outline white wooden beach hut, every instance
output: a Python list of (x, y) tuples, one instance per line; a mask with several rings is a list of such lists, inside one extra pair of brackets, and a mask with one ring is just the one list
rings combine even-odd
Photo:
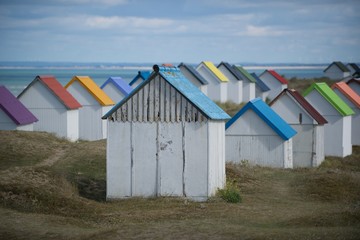
[(107, 143), (107, 199), (112, 199), (139, 196), (143, 197), (162, 196), (180, 196), (187, 197), (197, 200), (203, 200), (215, 194), (216, 190), (223, 187), (225, 182), (225, 120), (230, 118), (227, 114), (186, 79), (179, 69), (175, 67), (169, 68), (155, 65), (153, 74), (106, 114), (102, 119), (107, 119), (109, 129)]
[(221, 62), (217, 67), (227, 78), (229, 80), (227, 84), (227, 91), (228, 101), (231, 101), (237, 104), (243, 102), (243, 80), (236, 72), (236, 71), (229, 63), (225, 62)]
[(229, 162), (239, 163), (243, 161), (248, 161), (249, 164), (254, 165), (282, 168), (292, 168), (293, 166), (292, 138), (297, 132), (289, 125), (264, 102), (259, 98), (255, 98), (247, 103), (233, 118), (226, 123), (226, 161)]
[(235, 74), (239, 77), (238, 78), (242, 79), (243, 85), (243, 101), (246, 102), (247, 102), (255, 98), (256, 98), (256, 85), (255, 87), (256, 81), (251, 74), (249, 74), (243, 67), (239, 66), (233, 65), (233, 69), (235, 70)]
[(251, 73), (251, 74), (256, 81), (255, 86), (255, 95), (256, 97), (260, 97), (263, 101), (267, 102), (268, 98), (268, 96), (270, 89), (256, 74), (257, 73)]
[(132, 91), (132, 90), (131, 86), (127, 83), (120, 77), (111, 77), (107, 79), (100, 88), (115, 102), (119, 102), (120, 101)]
[(96, 140), (105, 139), (107, 134), (107, 125), (105, 120), (104, 122), (101, 118), (104, 114), (110, 110), (114, 103), (105, 92), (101, 90), (91, 78), (87, 76), (75, 76), (66, 84), (65, 88), (81, 103), (82, 107), (79, 111), (79, 138), (83, 140), (87, 140), (91, 141)]
[(352, 109), (355, 114), (353, 115), (352, 116), (352, 145), (360, 145), (360, 96), (354, 91), (344, 82), (338, 82), (334, 84), (333, 83), (332, 88), (337, 95)]
[(227, 84), (229, 81), (227, 77), (218, 69), (216, 67), (212, 62), (208, 61), (202, 61), (196, 68), (197, 72), (206, 79), (208, 83), (207, 90), (207, 95), (211, 100), (221, 102), (225, 102), (228, 100), (227, 91)]
[(360, 70), (359, 66), (355, 63), (348, 63), (346, 66), (350, 72), (350, 74), (351, 76), (355, 74), (360, 74)]
[(285, 89), (269, 104), (274, 111), (288, 123), (291, 127), (297, 131), (297, 133), (293, 138), (293, 167), (318, 167), (325, 158), (324, 149), (324, 126), (327, 122), (325, 118), (299, 93), (295, 90), (291, 89)]
[(350, 70), (340, 61), (334, 61), (323, 71), (325, 76), (331, 79), (337, 80), (341, 80), (342, 79), (350, 76), (351, 74)]
[(205, 78), (200, 75), (193, 66), (184, 63), (180, 63), (178, 66), (178, 67), (184, 76), (192, 83), (198, 88), (200, 89), (200, 91), (207, 95), (207, 89), (208, 83)]
[(0, 130), (16, 130), (29, 131), (33, 131), (34, 125), (38, 120), (18, 99), (4, 86), (0, 86)]
[(354, 113), (348, 105), (325, 83), (313, 83), (303, 94), (306, 100), (327, 120), (328, 124), (325, 124), (324, 130), (325, 134), (324, 136), (325, 154), (327, 156), (335, 156), (344, 157), (352, 154), (351, 134), (352, 136), (351, 128), (352, 122), (351, 117)]
[(357, 79), (353, 78), (347, 81), (348, 86), (360, 96), (360, 79)]
[(287, 84), (288, 84), (287, 80), (277, 73), (276, 71), (272, 70), (266, 70), (262, 73), (261, 73), (259, 77), (270, 89), (267, 97), (268, 97), (269, 100), (273, 100), (278, 94), (288, 87)]
[(130, 81), (129, 85), (134, 89), (149, 77), (151, 73), (151, 71), (138, 71), (138, 74)]
[(39, 121), (34, 124), (34, 131), (43, 131), (53, 133), (60, 137), (66, 138), (72, 141), (75, 141), (79, 139), (79, 110), (82, 106), (57, 80), (54, 76), (38, 76), (19, 94), (18, 99), (36, 116)]

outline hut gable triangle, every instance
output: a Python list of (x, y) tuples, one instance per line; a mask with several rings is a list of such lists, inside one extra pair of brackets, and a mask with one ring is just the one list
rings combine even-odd
[(294, 136), (297, 132), (288, 124), (272, 109), (264, 102), (259, 98), (255, 98), (247, 103), (235, 116), (226, 123), (226, 130), (239, 119), (244, 113), (250, 109), (252, 110), (267, 124), (284, 140), (288, 140)]
[(84, 88), (85, 89), (97, 100), (99, 104), (103, 106), (107, 106), (114, 105), (114, 103), (106, 93), (99, 88), (96, 84), (90, 77), (86, 76), (75, 76), (66, 84), (65, 88), (67, 88), (76, 81), (80, 83)]
[(220, 82), (227, 82), (229, 81), (225, 75), (218, 69), (216, 67), (212, 62), (208, 61), (204, 61), (202, 62), (209, 70), (209, 71), (213, 73), (216, 77), (217, 78), (218, 78)]
[(208, 85), (208, 81), (198, 73), (194, 67), (190, 65), (183, 63), (181, 63), (177, 66), (180, 67), (178, 68), (183, 67), (189, 71), (187, 72), (189, 72), (203, 85)]
[(354, 91), (344, 82), (338, 82), (334, 84), (333, 84), (331, 88), (333, 89), (337, 89), (343, 94), (358, 108), (360, 108), (360, 96)]
[(241, 79), (245, 78), (250, 82), (255, 83), (256, 81), (256, 79), (247, 71), (242, 67), (240, 66), (233, 65), (233, 69), (234, 69), (236, 74), (239, 76), (240, 76)]
[(107, 84), (111, 84), (112, 83), (122, 94), (127, 95), (132, 91), (132, 90), (131, 86), (124, 81), (121, 77), (111, 77), (106, 81), (104, 82), (100, 88), (103, 89)]
[(112, 118), (123, 121), (197, 121), (201, 121), (205, 118), (216, 120), (223, 120), (231, 118), (227, 114), (184, 77), (181, 72), (177, 67), (159, 67), (155, 65), (157, 68), (148, 79), (141, 84), (132, 92), (116, 105), (106, 114), (102, 117), (105, 119), (111, 116)]
[(354, 113), (352, 109), (325, 83), (313, 83), (308, 89), (307, 88), (303, 94), (304, 98), (305, 97), (311, 92), (315, 90), (328, 102), (343, 116), (353, 115)]
[(0, 109), (5, 112), (6, 115), (17, 125), (21, 125), (30, 124), (38, 121), (38, 120), (20, 101), (4, 86), (0, 86)]

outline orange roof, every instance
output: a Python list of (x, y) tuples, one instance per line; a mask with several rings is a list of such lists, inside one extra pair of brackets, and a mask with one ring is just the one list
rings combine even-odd
[(338, 82), (334, 84), (333, 84), (331, 88), (334, 89), (336, 88), (337, 89), (349, 99), (353, 104), (359, 108), (360, 108), (360, 96), (353, 90), (344, 82)]
[(86, 76), (75, 76), (66, 84), (65, 88), (67, 88), (73, 83), (76, 81), (78, 81), (94, 98), (98, 101), (100, 105), (104, 106), (113, 105), (115, 104), (106, 93), (102, 90), (100, 88), (90, 77)]

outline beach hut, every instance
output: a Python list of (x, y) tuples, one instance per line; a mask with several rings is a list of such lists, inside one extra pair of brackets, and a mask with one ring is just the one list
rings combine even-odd
[(208, 61), (202, 61), (196, 68), (197, 72), (199, 72), (201, 76), (205, 78), (208, 82), (207, 92), (207, 96), (214, 101), (222, 102), (226, 102), (228, 100), (227, 91), (227, 85), (229, 81), (227, 77), (218, 69), (216, 67), (212, 62)]
[(83, 107), (79, 111), (79, 138), (83, 140), (88, 140), (90, 141), (104, 139), (106, 138), (107, 130), (107, 125), (105, 120), (104, 122), (101, 118), (104, 114), (110, 110), (114, 103), (105, 92), (101, 90), (91, 78), (87, 76), (75, 76), (66, 84), (65, 88), (81, 103)]
[(256, 165), (280, 168), (292, 168), (293, 166), (292, 138), (297, 132), (288, 124), (273, 110), (263, 101), (259, 98), (255, 98), (247, 103), (233, 118), (226, 123), (225, 140), (226, 138), (226, 161), (229, 162), (239, 163), (245, 161), (252, 165)]
[(243, 101), (246, 102), (247, 102), (257, 97), (255, 95), (256, 90), (255, 87), (256, 81), (251, 74), (246, 71), (243, 67), (239, 66), (233, 65), (233, 69), (235, 70), (235, 74), (237, 74), (238, 78), (242, 79), (243, 87)]
[(121, 100), (131, 92), (132, 90), (131, 86), (127, 83), (120, 77), (111, 77), (107, 79), (100, 88), (115, 102), (119, 102)]
[(14, 130), (33, 131), (34, 123), (38, 121), (38, 120), (19, 100), (4, 86), (0, 86), (0, 130)]
[(134, 89), (149, 77), (151, 73), (151, 71), (138, 71), (138, 74), (130, 81), (129, 85)]
[(350, 73), (351, 76), (355, 74), (360, 74), (360, 70), (359, 66), (355, 63), (349, 63), (345, 66), (349, 69)]
[(34, 131), (43, 131), (53, 133), (59, 137), (63, 137), (73, 141), (79, 140), (79, 110), (82, 106), (57, 80), (54, 76), (38, 76), (19, 94), (18, 99), (36, 116), (39, 121), (34, 124)]
[(255, 84), (255, 95), (256, 97), (260, 97), (262, 100), (266, 102), (268, 100), (268, 96), (270, 89), (256, 74), (257, 73), (251, 73), (251, 74), (256, 81)]
[(229, 80), (227, 84), (227, 91), (228, 101), (231, 101), (237, 104), (243, 102), (243, 81), (241, 77), (236, 73), (236, 71), (229, 63), (225, 62), (221, 62), (217, 67), (227, 78)]
[(338, 80), (340, 80), (347, 77), (351, 75), (351, 73), (349, 69), (340, 61), (334, 61), (323, 71), (325, 76), (331, 79)]
[(318, 167), (325, 158), (324, 149), (324, 126), (327, 122), (325, 118), (299, 93), (295, 90), (291, 89), (285, 89), (269, 104), (271, 108), (293, 128), (298, 132), (293, 138), (293, 167)]
[(334, 84), (331, 87), (337, 95), (352, 109), (355, 114), (353, 115), (352, 116), (352, 145), (360, 145), (360, 96), (354, 91), (344, 82), (338, 82)]
[(267, 97), (268, 97), (269, 100), (272, 100), (285, 89), (287, 88), (288, 81), (276, 72), (277, 71), (271, 70), (266, 70), (262, 73), (261, 73), (259, 77), (270, 89)]
[(215, 194), (216, 190), (223, 187), (225, 182), (225, 120), (230, 118), (227, 114), (185, 78), (179, 69), (175, 67), (169, 68), (155, 65), (153, 74), (106, 114), (102, 119), (107, 119), (109, 131), (107, 141), (107, 199), (123, 198), (128, 197), (179, 196), (191, 198), (197, 200), (203, 200)]
[(352, 136), (351, 128), (352, 122), (351, 117), (354, 113), (348, 105), (325, 83), (313, 83), (303, 94), (305, 98), (328, 122), (324, 127), (325, 136), (324, 134), (325, 156), (330, 156), (328, 155), (343, 157), (352, 154), (351, 134)]
[(347, 81), (348, 86), (360, 96), (360, 79), (356, 79), (354, 78)]
[(178, 66), (178, 67), (184, 76), (192, 83), (202, 92), (206, 95), (207, 95), (207, 89), (208, 83), (205, 78), (204, 78), (198, 73), (194, 67), (188, 64), (182, 63), (181, 62)]

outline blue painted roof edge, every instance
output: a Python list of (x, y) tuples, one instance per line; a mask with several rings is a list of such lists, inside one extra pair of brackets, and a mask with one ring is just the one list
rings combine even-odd
[(132, 86), (139, 78), (143, 79), (143, 81), (147, 80), (150, 76), (152, 72), (153, 71), (138, 71), (138, 73), (134, 78), (132, 81), (130, 81), (129, 85)]
[[(237, 121), (239, 117), (243, 115), (247, 110), (251, 109), (258, 114), (258, 116), (266, 122), (282, 139), (287, 140), (294, 136), (297, 132), (287, 123), (272, 109), (264, 102), (263, 102), (261, 98), (255, 98), (247, 103), (238, 113), (236, 113), (234, 117), (227, 122), (224, 129), (228, 129), (233, 123)], [(263, 108), (261, 109), (258, 108)], [(266, 111), (265, 113), (263, 112)]]
[(108, 80), (104, 82), (100, 88), (102, 89), (108, 84), (111, 82), (113, 82), (116, 87), (122, 94), (127, 95), (133, 90), (130, 85), (129, 85), (120, 77), (109, 77), (109, 79)]
[(257, 73), (251, 73), (252, 76), (256, 79), (256, 83), (255, 84), (264, 92), (268, 91), (271, 89), (255, 74)]

